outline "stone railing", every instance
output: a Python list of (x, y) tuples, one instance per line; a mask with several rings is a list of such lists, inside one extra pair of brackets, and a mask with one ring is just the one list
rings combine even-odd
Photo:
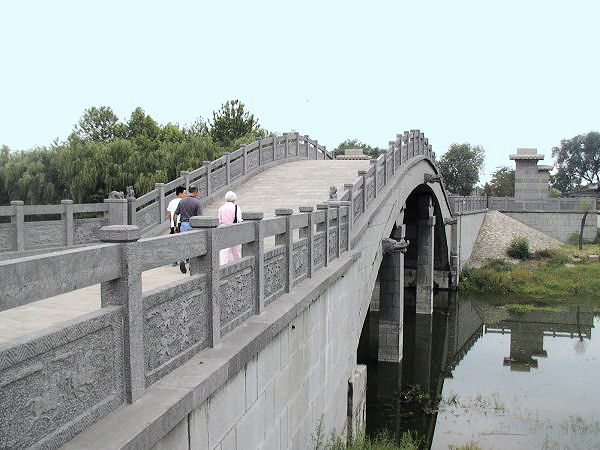
[(489, 197), (485, 196), (449, 196), (448, 198), (451, 211), (453, 215), (460, 213), (477, 212), (485, 210), (488, 208), (488, 201)]
[(434, 161), (435, 155), (427, 138), (418, 130), (411, 130), (397, 135), (396, 141), (390, 141), (388, 151), (382, 154), (376, 159), (372, 159), (370, 169), (358, 172), (359, 177), (355, 183), (344, 185), (344, 192), (340, 200), (349, 201), (352, 207), (352, 223), (356, 222), (365, 212), (370, 204), (393, 176), (402, 164), (416, 157), (424, 156)]
[[(191, 219), (192, 231), (168, 236), (140, 239), (140, 228), (132, 225), (105, 226), (99, 231), (103, 243), (59, 252), (0, 262), (0, 312), (42, 299), (96, 284), (101, 284), (101, 309), (68, 322), (63, 326), (50, 328), (33, 335), (0, 345), (0, 395), (3, 412), (0, 416), (0, 448), (57, 447), (124, 403), (139, 399), (147, 388), (203, 349), (217, 345), (222, 337), (281, 296), (348, 250), (351, 223), (349, 202), (330, 202), (311, 207), (302, 207), (297, 215), (290, 209), (276, 209), (276, 217), (263, 220), (263, 213), (244, 213), (242, 223), (217, 228), (217, 217), (196, 217)], [(191, 276), (146, 292), (142, 291), (142, 272), (189, 257)], [(242, 259), (219, 267), (219, 249), (242, 244)], [(273, 236), (275, 246), (265, 250), (265, 239)]]
[(227, 190), (245, 181), (250, 177), (274, 165), (297, 158), (310, 159), (333, 159), (333, 154), (329, 152), (315, 140), (311, 140), (307, 134), (303, 136), (296, 132), (270, 136), (247, 145), (243, 145), (237, 150), (231, 153), (226, 153), (217, 160), (210, 162), (204, 162), (203, 166), (191, 172), (182, 171), (180, 177), (167, 183), (157, 183), (155, 189), (136, 199), (135, 206), (135, 215), (130, 211), (130, 216), (135, 217), (135, 221), (129, 222), (139, 226), (143, 233), (147, 234), (152, 228), (166, 221), (166, 207), (169, 201), (175, 197), (175, 189), (179, 186), (197, 186), (199, 190), (199, 199), (206, 204)]
[(565, 198), (550, 198), (528, 199), (509, 197), (465, 196), (449, 196), (450, 207), (453, 214), (469, 212), (475, 212), (487, 209), (496, 210), (503, 212), (579, 212), (595, 208), (595, 198), (591, 197)]
[[(60, 205), (26, 205), (21, 201), (11, 201), (10, 206), (0, 206), (0, 253), (10, 252), (41, 251), (54, 248), (75, 246), (89, 244), (98, 241), (98, 230), (103, 226), (111, 224), (127, 223), (126, 209), (122, 208), (119, 202), (125, 204), (126, 200), (120, 199), (106, 199), (104, 203), (94, 204), (73, 204), (73, 200), (63, 200)], [(38, 220), (40, 216), (45, 216), (43, 220)]]
[[(101, 226), (113, 224), (132, 224), (140, 226), (143, 235), (159, 234), (163, 229), (158, 226), (167, 221), (166, 210), (169, 201), (175, 197), (175, 189), (179, 186), (197, 186), (199, 190), (199, 199), (206, 203), (263, 170), (277, 164), (297, 159), (333, 159), (333, 155), (307, 135), (300, 135), (296, 132), (270, 136), (242, 146), (232, 153), (226, 153), (215, 161), (205, 162), (203, 166), (191, 172), (182, 171), (180, 177), (167, 183), (156, 183), (155, 189), (138, 198), (116, 199), (106, 199), (102, 204), (73, 204), (72, 200), (63, 200), (60, 205), (26, 205), (21, 201), (12, 201), (10, 206), (0, 206), (0, 254), (17, 252), (16, 256), (6, 255), (4, 259), (37, 253), (45, 249), (55, 249), (99, 242), (98, 231)], [(61, 216), (51, 220), (35, 220), (34, 216), (51, 215)], [(77, 218), (82, 213), (97, 213), (95, 218)]]
[(489, 209), (511, 212), (575, 212), (595, 209), (596, 203), (596, 199), (592, 197), (558, 198), (548, 198), (534, 199), (507, 197), (489, 197)]

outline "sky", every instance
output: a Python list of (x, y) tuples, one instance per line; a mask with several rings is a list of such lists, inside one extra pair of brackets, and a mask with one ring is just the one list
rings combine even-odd
[(600, 1), (354, 1), (132, 1), (5, 1), (0, 2), (0, 144), (18, 150), (49, 144), (56, 138), (66, 138), (87, 107), (107, 105), (124, 121), (138, 105), (160, 123), (190, 124), (200, 116), (206, 119), (228, 99), (240, 99), (268, 131), (298, 131), (333, 149), (342, 141), (353, 138), (382, 148), (404, 130), (419, 129), (427, 136), (439, 158), (451, 144), (467, 142), (485, 147), (486, 157), (484, 182), (496, 166), (513, 166), (507, 157), (519, 147), (533, 147), (546, 156), (545, 164), (551, 163), (551, 149), (562, 140), (600, 128)]

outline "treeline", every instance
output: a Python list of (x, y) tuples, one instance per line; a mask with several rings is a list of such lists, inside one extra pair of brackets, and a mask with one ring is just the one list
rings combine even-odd
[(128, 121), (120, 121), (109, 106), (95, 107), (87, 109), (66, 140), (44, 147), (23, 151), (13, 151), (4, 145), (0, 150), (0, 205), (7, 204), (12, 200), (23, 200), (27, 204), (54, 204), (67, 197), (77, 203), (100, 202), (113, 190), (124, 191), (126, 187), (133, 184), (137, 197), (151, 190), (157, 182), (166, 182), (178, 177), (181, 170), (192, 170), (201, 166), (204, 161), (216, 159), (224, 152), (233, 150), (243, 143), (248, 143), (266, 135), (253, 115), (244, 110), (244, 104), (235, 100), (224, 103), (219, 110), (214, 112), (212, 121), (205, 122), (201, 118), (189, 127), (171, 123), (160, 125), (139, 107), (132, 112)]

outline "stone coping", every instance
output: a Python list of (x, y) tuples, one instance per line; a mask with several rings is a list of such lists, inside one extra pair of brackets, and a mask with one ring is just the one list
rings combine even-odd
[(510, 160), (542, 160), (545, 158), (544, 155), (540, 154), (510, 154), (509, 157)]
[(197, 408), (239, 371), (282, 330), (342, 276), (360, 257), (360, 251), (348, 251), (317, 272), (312, 278), (306, 279), (294, 287), (293, 291), (283, 295), (267, 306), (262, 314), (253, 316), (222, 339), (216, 347), (205, 350), (197, 354), (184, 364), (148, 388), (140, 399), (131, 404), (124, 405), (99, 421), (64, 445), (63, 449), (129, 449), (150, 448), (193, 410)]

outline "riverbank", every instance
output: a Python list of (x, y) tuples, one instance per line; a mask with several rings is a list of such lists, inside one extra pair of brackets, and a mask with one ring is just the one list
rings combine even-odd
[(462, 273), (458, 290), (463, 293), (504, 296), (508, 294), (522, 298), (524, 302), (543, 300), (543, 303), (559, 303), (561, 299), (575, 296), (583, 303), (600, 305), (600, 263), (595, 255), (600, 255), (600, 245), (587, 243), (581, 251), (576, 246), (566, 245), (558, 249), (544, 250), (534, 253), (531, 258), (515, 264), (499, 259), (491, 259), (479, 268), (465, 268)]

